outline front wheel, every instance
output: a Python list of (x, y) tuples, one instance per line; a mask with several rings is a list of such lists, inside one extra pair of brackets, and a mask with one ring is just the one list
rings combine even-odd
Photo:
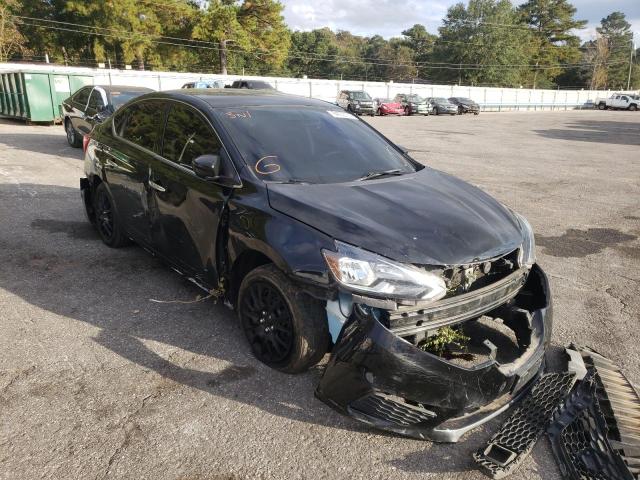
[(458, 115), (462, 115), (464, 113), (463, 108), (464, 107), (459, 106), (458, 109)]
[(238, 310), (243, 329), (256, 358), (270, 367), (288, 373), (301, 373), (320, 361), (328, 349), (329, 335), (325, 309), (323, 303), (305, 293), (290, 281), (286, 275), (273, 264), (259, 267), (249, 273), (242, 281), (238, 297)]
[(606, 110), (606, 104), (602, 103), (599, 103), (598, 105), (598, 109), (601, 110)]
[(637, 106), (634, 104), (633, 104), (629, 106), (629, 110), (632, 111), (637, 111)]

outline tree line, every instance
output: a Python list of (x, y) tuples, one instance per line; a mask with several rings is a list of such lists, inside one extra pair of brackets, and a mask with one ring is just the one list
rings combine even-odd
[(0, 0), (0, 61), (45, 61), (71, 65), (122, 67), (126, 65), (142, 69), (343, 79), (539, 88), (625, 89), (630, 73), (632, 88), (640, 88), (640, 63), (633, 49), (633, 32), (623, 13), (615, 11), (601, 20), (595, 40), (582, 42), (576, 32), (588, 22), (576, 18), (576, 8), (567, 0), (530, 0), (517, 7), (508, 0), (472, 0), (451, 6), (435, 35), (418, 23), (408, 28), (399, 37), (386, 39), (378, 35), (366, 37), (324, 28), (307, 31), (291, 31), (284, 22), (282, 4), (274, 0), (212, 0), (202, 3), (194, 0)]

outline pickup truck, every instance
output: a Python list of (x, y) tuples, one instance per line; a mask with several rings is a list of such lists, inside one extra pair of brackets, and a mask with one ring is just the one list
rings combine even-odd
[(623, 109), (636, 111), (640, 105), (640, 96), (631, 94), (614, 93), (608, 98), (597, 98), (595, 104), (597, 108), (601, 110), (612, 109)]

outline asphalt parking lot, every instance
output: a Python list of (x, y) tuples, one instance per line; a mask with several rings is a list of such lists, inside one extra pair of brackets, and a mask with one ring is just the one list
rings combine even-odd
[[(337, 414), (312, 396), (321, 368), (294, 377), (273, 371), (253, 359), (232, 311), (208, 301), (192, 302), (201, 292), (138, 247), (113, 250), (104, 246), (84, 218), (77, 181), (82, 174), (82, 152), (67, 146), (62, 127), (31, 126), (0, 119), (0, 479), (101, 479), (110, 478), (215, 480), (253, 478), (484, 479), (470, 457), (500, 424), (496, 420), (454, 445), (438, 445), (380, 433)], [(538, 259), (549, 275), (554, 295), (555, 321), (551, 356), (557, 358), (562, 345), (572, 342), (591, 346), (620, 364), (632, 382), (640, 383), (640, 112), (579, 111), (563, 112), (500, 113), (458, 117), (373, 118), (369, 121), (391, 139), (408, 148), (416, 159), (481, 186), (504, 203), (527, 216), (537, 233)], [(514, 479), (557, 479), (560, 475), (545, 440), (540, 441)]]

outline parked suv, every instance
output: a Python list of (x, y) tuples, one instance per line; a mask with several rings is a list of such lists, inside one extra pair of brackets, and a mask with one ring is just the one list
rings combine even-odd
[[(544, 353), (551, 336), (551, 299), (546, 276), (535, 262), (534, 233), (526, 220), (481, 190), (450, 175), (421, 165), (365, 122), (324, 101), (263, 91), (239, 90), (233, 92), (210, 89), (153, 93), (134, 100), (92, 131), (85, 155), (85, 177), (79, 182), (87, 213), (107, 247), (120, 247), (133, 240), (162, 259), (196, 285), (235, 309), (252, 352), (261, 362), (285, 372), (304, 372), (331, 350), (331, 356), (315, 394), (335, 409), (371, 425), (418, 438), (454, 441), (470, 429), (485, 422), (527, 390), (544, 365)], [(446, 338), (469, 338), (463, 364), (448, 354)]]
[(269, 83), (265, 81), (257, 80), (246, 80), (240, 79), (242, 80), (236, 80), (229, 86), (226, 88), (247, 89), (275, 90), (273, 86)]
[(336, 103), (339, 106), (350, 112), (358, 115), (365, 114), (373, 116), (377, 113), (377, 105), (366, 91), (362, 91), (344, 90), (339, 93)]
[(405, 115), (419, 114), (424, 115), (429, 115), (430, 111), (429, 105), (425, 99), (420, 96), (416, 94), (403, 94), (401, 93), (396, 95), (394, 99), (395, 102), (401, 103), (404, 109)]

